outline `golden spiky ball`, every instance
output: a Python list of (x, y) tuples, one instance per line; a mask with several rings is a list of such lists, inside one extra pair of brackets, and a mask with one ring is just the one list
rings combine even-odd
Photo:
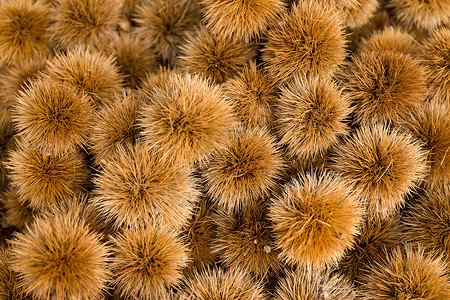
[(92, 51), (81, 48), (76, 48), (64, 53), (61, 52), (48, 62), (47, 74), (55, 80), (65, 85), (69, 86), (86, 95), (95, 105), (100, 105), (106, 100), (113, 97), (116, 94), (122, 91), (122, 84), (123, 78), (120, 74), (117, 65), (115, 64), (113, 56), (107, 56), (97, 51)]
[(425, 1), (421, 0), (391, 0), (388, 4), (388, 8), (391, 9), (396, 22), (400, 23), (404, 27), (408, 29), (416, 27), (420, 29), (429, 31), (439, 26), (447, 24), (450, 20), (450, 1), (446, 0), (429, 0)]
[(286, 83), (296, 75), (302, 76), (309, 75), (319, 75), (324, 76), (332, 74), (344, 60), (346, 54), (345, 47), (346, 43), (343, 26), (343, 21), (341, 16), (331, 8), (325, 8), (319, 3), (310, 1), (302, 2), (299, 5), (294, 4), (289, 14), (283, 16), (278, 25), (276, 26), (267, 33), (267, 41), (263, 50), (262, 59), (265, 64), (265, 68), (274, 81), (278, 84)]
[(230, 300), (266, 300), (267, 298), (261, 285), (257, 283), (247, 274), (238, 269), (225, 271), (218, 268), (206, 268), (197, 272), (185, 279), (181, 288), (179, 300), (209, 300), (213, 299)]
[(402, 228), (398, 214), (385, 218), (367, 216), (360, 229), (360, 234), (356, 237), (353, 249), (347, 251), (339, 263), (339, 271), (353, 281), (359, 281), (360, 277), (363, 273), (365, 268), (382, 261), (385, 257), (387, 253), (401, 245), (404, 239), (403, 226)]
[(102, 214), (113, 220), (116, 226), (132, 226), (138, 222), (142, 224), (150, 224), (163, 223), (173, 228), (178, 229), (187, 222), (191, 214), (197, 195), (193, 180), (188, 169), (183, 164), (173, 164), (167, 159), (161, 157), (144, 145), (139, 143), (129, 147), (123, 147), (119, 146), (115, 154), (110, 156), (108, 160), (104, 162), (103, 169), (94, 180), (96, 187), (95, 191), (96, 195), (92, 201)]
[(156, 65), (156, 57), (149, 45), (141, 41), (137, 35), (133, 34), (117, 34), (112, 40), (106, 49), (104, 50), (106, 54), (112, 53), (115, 63), (118, 67), (119, 71), (123, 77), (127, 86), (131, 88), (139, 88), (143, 79), (144, 79), (147, 72), (152, 72)]
[(360, 288), (361, 295), (363, 299), (374, 300), (401, 299), (447, 300), (450, 293), (450, 277), (446, 274), (445, 265), (440, 259), (424, 253), (423, 250), (417, 250), (407, 246), (405, 250), (398, 248), (387, 255), (384, 261), (378, 264), (374, 264), (366, 273), (362, 280)]
[(404, 220), (406, 228), (406, 240), (412, 243), (419, 243), (425, 251), (436, 254), (449, 264), (450, 262), (450, 234), (448, 225), (450, 221), (450, 189), (447, 185), (426, 190), (417, 201), (413, 203), (410, 210)]
[(154, 50), (157, 57), (164, 63), (173, 66), (180, 51), (180, 46), (184, 43), (188, 33), (192, 31), (196, 24), (200, 22), (199, 6), (197, 0), (142, 0), (136, 7), (133, 20), (137, 23), (136, 31), (139, 36)]
[(58, 203), (62, 201), (67, 197), (71, 197), (83, 190), (89, 178), (89, 171), (82, 155), (78, 152), (70, 153), (63, 153), (56, 155), (49, 154), (29, 143), (20, 142), (16, 150), (12, 151), (9, 156), (7, 167), (9, 172), (8, 176), (11, 186), (16, 190), (19, 195), (19, 201), (28, 205), (34, 209), (39, 210)]
[(203, 6), (204, 16), (203, 20), (212, 33), (217, 34), (223, 34), (247, 42), (264, 34), (268, 26), (271, 24), (284, 13), (286, 4), (281, 0), (252, 0), (248, 1), (234, 0), (220, 1), (222, 0), (200, 0)]
[(214, 222), (213, 215), (214, 208), (210, 199), (204, 195), (201, 195), (199, 201), (197, 202), (192, 215), (183, 233), (189, 248), (190, 258), (189, 265), (187, 271), (197, 270), (204, 266), (212, 265), (215, 261), (216, 257), (211, 248), (215, 241), (215, 230), (216, 226)]
[(262, 68), (257, 67), (257, 63), (251, 60), (250, 64), (246, 65), (242, 71), (238, 73), (233, 77), (227, 80), (222, 86), (225, 94), (233, 106), (234, 113), (244, 126), (253, 127), (263, 127), (272, 128), (274, 119), (272, 110), (275, 102), (278, 96), (277, 91), (273, 82)]
[(275, 293), (274, 300), (292, 300), (303, 299), (307, 300), (320, 299), (349, 300), (356, 299), (356, 292), (352, 285), (348, 280), (337, 274), (331, 274), (330, 272), (304, 268), (299, 268), (293, 271), (288, 271), (285, 277), (281, 278), (277, 284)]
[(34, 219), (34, 215), (32, 210), (28, 206), (27, 201), (21, 200), (19, 194), (13, 188), (9, 187), (3, 192), (1, 202), (6, 212), (4, 216), (5, 220), (9, 226), (13, 226), (17, 228), (23, 228), (26, 224), (31, 224)]
[(303, 78), (295, 76), (292, 81), (285, 86), (281, 87), (281, 93), (275, 104), (275, 129), (280, 138), (279, 143), (285, 146), (286, 152), (289, 157), (300, 160), (312, 160), (314, 157), (322, 155), (332, 146), (338, 143), (340, 138), (344, 136), (348, 133), (348, 127), (345, 122), (351, 110), (349, 101), (342, 93), (335, 83), (328, 78), (318, 77)]
[(355, 121), (359, 123), (375, 122), (382, 123), (384, 122), (397, 123), (400, 118), (406, 116), (410, 111), (418, 108), (423, 102), (427, 95), (426, 74), (419, 61), (408, 55), (403, 54), (399, 52), (387, 51), (381, 52), (364, 52), (354, 57), (353, 62), (345, 72), (344, 79), (344, 83), (348, 96), (354, 107), (355, 113)]
[(95, 157), (96, 163), (100, 165), (109, 160), (117, 151), (120, 146), (125, 147), (134, 145), (137, 141), (139, 136), (139, 129), (137, 125), (138, 110), (141, 104), (141, 97), (131, 90), (127, 90), (120, 94), (115, 95), (112, 99), (105, 101), (105, 103), (100, 109), (96, 111), (96, 120), (92, 127), (90, 138), (90, 146)]
[(37, 1), (19, 0), (3, 0), (0, 4), (0, 66), (17, 63), (21, 60), (34, 58), (44, 56), (50, 53), (51, 49), (51, 45), (49, 41), (50, 35), (49, 27), (50, 25), (50, 17), (49, 8), (41, 2)]
[(87, 97), (78, 93), (71, 87), (65, 86), (50, 78), (38, 78), (30, 83), (25, 90), (20, 91), (16, 99), (16, 104), (13, 119), (20, 135), (28, 142), (50, 154), (58, 154), (64, 152), (73, 152), (81, 146), (86, 145), (87, 137), (89, 133), (93, 115), (93, 109), (92, 105)]
[(119, 17), (122, 4), (122, 0), (58, 0), (52, 13), (52, 25), (50, 29), (52, 33), (52, 38), (58, 47), (62, 49), (72, 49), (78, 47), (86, 47), (93, 48), (107, 41), (107, 38), (114, 32), (114, 27), (119, 21)]
[(404, 32), (401, 28), (389, 26), (389, 27), (379, 30), (375, 32), (365, 40), (364, 38), (359, 46), (361, 52), (378, 51), (395, 51), (400, 52), (404, 54), (409, 54), (413, 56), (417, 55), (419, 51), (419, 43), (410, 35), (405, 31)]
[(256, 55), (255, 50), (252, 44), (248, 44), (241, 41), (234, 40), (231, 36), (221, 34), (217, 35), (210, 32), (205, 26), (201, 27), (187, 35), (186, 41), (181, 47), (181, 53), (178, 59), (177, 63), (181, 70), (194, 74), (199, 74), (206, 78), (210, 78), (215, 83), (222, 83), (233, 76), (237, 72), (241, 71), (246, 64)]
[(249, 203), (258, 198), (267, 196), (276, 186), (277, 180), (280, 176), (282, 171), (284, 162), (275, 142), (271, 136), (266, 130), (257, 128), (244, 128), (235, 130), (228, 143), (224, 148), (219, 150), (208, 159), (204, 168), (202, 175), (206, 192), (219, 206), (227, 210), (235, 210), (240, 208), (244, 204)]
[(301, 266), (322, 268), (336, 263), (343, 255), (346, 249), (351, 248), (358, 231), (362, 211), (357, 197), (353, 194), (349, 184), (335, 174), (325, 170), (322, 174), (308, 173), (300, 175), (284, 186), (283, 191), (273, 198), (269, 211), (269, 217), (273, 223), (273, 230), (277, 247), (280, 251), (280, 258), (290, 264), (296, 264)]
[(114, 276), (113, 284), (121, 296), (128, 299), (138, 299), (149, 300), (158, 299), (166, 293), (166, 289), (176, 285), (182, 277), (182, 269), (187, 265), (188, 255), (186, 246), (183, 243), (169, 228), (161, 227), (149, 226), (126, 229), (117, 236), (112, 238), (114, 256), (112, 262), (111, 269)]
[[(422, 58), (425, 66), (427, 67), (428, 83), (430, 87), (431, 93), (443, 98), (445, 102), (450, 103), (450, 28), (442, 27), (434, 32), (424, 43), (422, 49)], [(450, 0), (449, 5), (450, 7)]]
[(402, 121), (402, 125), (405, 130), (413, 135), (417, 139), (424, 144), (425, 149), (428, 150), (429, 173), (424, 182), (425, 186), (431, 187), (442, 184), (446, 185), (450, 184), (450, 157), (449, 153), (450, 149), (450, 106), (444, 103), (440, 103), (439, 99), (434, 99), (424, 104), (420, 109), (416, 110), (409, 115)]
[(170, 79), (159, 87), (155, 87), (148, 97), (149, 103), (142, 107), (140, 121), (143, 137), (147, 144), (161, 155), (178, 162), (187, 163), (203, 161), (214, 151), (224, 146), (228, 136), (235, 125), (235, 121), (231, 106), (225, 99), (220, 89), (199, 76), (186, 74), (174, 74)]
[(12, 109), (16, 102), (15, 98), (17, 93), (21, 90), (25, 90), (28, 83), (29, 85), (31, 81), (39, 76), (40, 72), (44, 70), (46, 65), (46, 58), (36, 58), (24, 60), (9, 66), (2, 72), (0, 72), (0, 106), (8, 109)]
[(412, 192), (421, 182), (427, 173), (428, 169), (426, 158), (427, 153), (419, 142), (413, 139), (411, 135), (403, 133), (397, 130), (391, 130), (385, 126), (379, 125), (375, 126), (365, 126), (359, 129), (340, 146), (336, 147), (332, 167), (336, 171), (348, 182), (352, 185), (353, 189), (358, 193), (361, 200), (370, 214), (385, 217), (391, 215), (404, 204), (406, 196)]
[(19, 284), (28, 294), (40, 299), (96, 299), (103, 294), (110, 275), (107, 266), (109, 251), (109, 247), (100, 242), (100, 234), (91, 232), (83, 221), (75, 218), (71, 218), (66, 215), (62, 214), (46, 218), (39, 218), (23, 232), (17, 233), (10, 242), (11, 269), (18, 274)]
[(267, 202), (261, 198), (242, 206), (237, 212), (230, 212), (225, 210), (219, 209), (214, 218), (217, 228), (216, 238), (213, 245), (214, 253), (216, 253), (224, 267), (233, 270), (239, 270), (251, 274), (260, 278), (268, 276), (270, 272), (280, 272), (282, 264), (278, 259), (279, 250), (276, 249), (273, 236), (271, 229), (272, 224), (268, 218)]
[(28, 299), (24, 293), (24, 289), (19, 286), (17, 276), (11, 269), (9, 259), (8, 248), (4, 248), (3, 245), (0, 249), (0, 300), (21, 300)]

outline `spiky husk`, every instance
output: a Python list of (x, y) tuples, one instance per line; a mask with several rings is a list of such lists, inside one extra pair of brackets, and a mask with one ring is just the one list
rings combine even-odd
[(348, 127), (345, 123), (346, 119), (351, 111), (349, 101), (341, 92), (335, 83), (328, 78), (317, 77), (309, 78), (296, 77), (289, 84), (281, 88), (281, 94), (275, 105), (275, 126), (277, 134), (280, 136), (280, 144), (284, 145), (288, 156), (302, 161), (307, 160), (309, 161), (318, 156), (323, 155), (329, 148), (338, 143), (340, 138), (344, 136), (348, 133)]
[(38, 219), (22, 233), (17, 233), (11, 241), (10, 255), (11, 259), (11, 269), (18, 274), (19, 282), (19, 287), (23, 288), (27, 293), (41, 299), (98, 299), (102, 294), (106, 286), (107, 281), (110, 275), (107, 266), (109, 251), (109, 247), (100, 242), (100, 235), (90, 231), (82, 220), (71, 218), (63, 214), (51, 217)]
[(181, 53), (178, 60), (178, 64), (182, 70), (194, 74), (199, 74), (206, 78), (210, 78), (214, 83), (222, 83), (233, 76), (237, 72), (241, 71), (243, 67), (256, 55), (253, 45), (234, 40), (232, 37), (221, 34), (217, 35), (210, 32), (203, 26), (202, 26), (194, 32), (190, 32), (187, 36), (187, 40), (181, 47)]
[(173, 164), (167, 159), (162, 158), (145, 145), (139, 143), (130, 147), (118, 147), (116, 154), (112, 155), (104, 164), (102, 170), (94, 180), (96, 187), (95, 191), (96, 195), (92, 201), (102, 214), (113, 220), (116, 227), (125, 226), (132, 226), (138, 222), (144, 225), (162, 223), (177, 229), (186, 224), (191, 214), (197, 195), (193, 180), (188, 169), (183, 164)]
[(450, 279), (445, 270), (445, 265), (439, 258), (435, 258), (429, 255), (425, 255), (421, 249), (417, 250), (407, 247), (405, 252), (398, 248), (388, 255), (384, 261), (378, 264), (374, 264), (366, 273), (362, 280), (361, 288), (360, 288), (363, 299), (377, 300), (400, 299), (446, 300), (450, 294)]
[(78, 47), (85, 47), (94, 48), (106, 42), (109, 36), (111, 36), (114, 30), (114, 26), (119, 22), (119, 17), (122, 4), (122, 0), (58, 0), (53, 10), (52, 17), (52, 26), (49, 28), (52, 33), (52, 39), (59, 48), (68, 50)]
[(291, 79), (296, 75), (331, 75), (343, 61), (346, 55), (345, 50), (345, 39), (343, 25), (343, 21), (340, 15), (332, 9), (328, 9), (316, 2), (302, 2), (298, 5), (294, 5), (291, 9), (290, 13), (282, 17), (280, 23), (268, 32), (267, 36), (268, 40), (263, 50), (262, 59), (269, 74), (276, 83), (280, 84), (285, 83)]
[(353, 246), (354, 239), (357, 234), (362, 212), (358, 199), (352, 192), (349, 184), (333, 173), (326, 171), (322, 173), (307, 173), (299, 176), (286, 185), (282, 193), (272, 199), (268, 217), (272, 220), (276, 244), (280, 251), (280, 258), (287, 263), (310, 267), (322, 268), (337, 263), (347, 249)]
[(161, 155), (180, 163), (187, 163), (203, 161), (214, 151), (226, 145), (227, 137), (233, 128), (235, 123), (231, 105), (225, 100), (220, 89), (199, 76), (186, 74), (182, 75), (175, 74), (159, 87), (155, 87), (149, 95), (149, 103), (143, 107), (140, 122), (144, 139), (148, 145)]
[(41, 149), (46, 153), (53, 155), (68, 152), (74, 152), (81, 146), (86, 144), (92, 120), (93, 110), (92, 105), (87, 97), (76, 92), (76, 90), (70, 87), (62, 85), (50, 78), (38, 78), (30, 83), (25, 90), (20, 91), (18, 96), (13, 118), (20, 136), (26, 141), (31, 143), (36, 147)]
[(114, 275), (114, 285), (122, 297), (126, 298), (150, 300), (157, 299), (161, 299), (161, 296), (167, 293), (166, 289), (176, 285), (182, 277), (182, 270), (187, 264), (188, 255), (187, 249), (183, 243), (169, 228), (152, 226), (127, 229), (112, 239), (114, 256), (111, 268)]
[(417, 60), (408, 55), (405, 55), (399, 52), (385, 51), (381, 52), (364, 52), (354, 57), (353, 62), (345, 72), (344, 84), (349, 98), (354, 105), (355, 113), (355, 121), (361, 124), (369, 122), (373, 122), (384, 123), (384, 122), (397, 123), (399, 119), (405, 116), (411, 111), (421, 106), (427, 94), (426, 79), (426, 74), (424, 69)]
[(11, 64), (12, 65), (24, 59), (33, 59), (38, 57), (45, 56), (51, 52), (51, 45), (49, 41), (50, 35), (49, 29), (50, 23), (50, 16), (48, 7), (41, 2), (37, 1), (21, 0), (3, 0), (0, 4), (0, 66)]
[(274, 23), (277, 18), (285, 12), (285, 3), (281, 0), (262, 0), (241, 1), (201, 0), (204, 12), (204, 21), (213, 34), (222, 34), (233, 37), (236, 39), (248, 42), (255, 38), (257, 38), (266, 31), (267, 27)]
[(419, 142), (413, 139), (411, 135), (403, 133), (397, 130), (391, 130), (385, 126), (378, 125), (374, 126), (366, 126), (359, 129), (351, 136), (347, 138), (343, 145), (335, 149), (332, 168), (340, 174), (352, 187), (359, 195), (362, 202), (370, 214), (385, 217), (391, 215), (404, 204), (406, 196), (412, 192), (421, 182), (427, 173), (428, 167), (426, 160), (427, 153)]
[(204, 185), (207, 194), (221, 207), (227, 210), (238, 210), (242, 205), (250, 203), (258, 198), (265, 197), (276, 187), (277, 181), (281, 174), (283, 168), (284, 162), (280, 153), (274, 140), (266, 130), (262, 129), (256, 129), (245, 128), (236, 130), (225, 148), (219, 150), (211, 156), (205, 164), (203, 173)]
[(28, 143), (20, 142), (16, 150), (12, 151), (9, 157), (7, 166), (12, 187), (15, 188), (19, 196), (19, 201), (23, 204), (29, 205), (33, 209), (39, 210), (58, 203), (62, 201), (67, 197), (71, 197), (83, 190), (88, 180), (89, 171), (81, 153), (65, 153), (58, 155), (50, 155)]

